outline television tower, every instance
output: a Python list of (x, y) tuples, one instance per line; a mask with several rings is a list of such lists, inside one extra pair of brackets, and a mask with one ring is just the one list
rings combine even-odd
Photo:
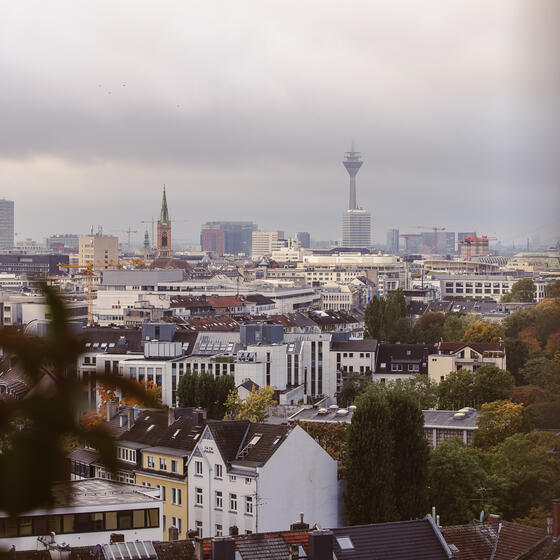
[(343, 164), (350, 176), (349, 205), (349, 209), (352, 210), (357, 209), (356, 194), (356, 176), (363, 163), (359, 152), (354, 151), (354, 144), (352, 141), (351, 150), (345, 154), (345, 159)]

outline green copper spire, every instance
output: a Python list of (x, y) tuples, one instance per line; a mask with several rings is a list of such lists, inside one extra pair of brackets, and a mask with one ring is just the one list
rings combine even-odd
[(161, 207), (160, 218), (159, 220), (161, 224), (169, 224), (170, 221), (169, 216), (166, 197), (165, 184), (163, 187), (163, 192), (162, 203)]

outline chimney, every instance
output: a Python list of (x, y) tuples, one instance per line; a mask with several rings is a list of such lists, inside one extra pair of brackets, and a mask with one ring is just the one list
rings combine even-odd
[(497, 523), (501, 522), (501, 516), (497, 514), (489, 514), (488, 518), (488, 522), (491, 523)]
[(333, 552), (333, 532), (328, 530), (318, 530), (309, 532), (308, 551), (308, 556), (310, 560), (332, 560)]
[(172, 426), (175, 421), (175, 412), (173, 408), (169, 406), (168, 411), (168, 426)]
[(107, 419), (107, 421), (109, 421), (115, 416), (117, 409), (117, 403), (111, 400), (109, 400), (106, 405)]
[(127, 425), (129, 430), (134, 425), (136, 417), (135, 414), (135, 410), (131, 407), (129, 407), (126, 412), (127, 414), (128, 420), (128, 424)]
[(553, 516), (552, 529), (552, 537), (555, 543), (560, 539), (560, 499), (554, 499), (552, 502), (552, 512)]
[(300, 518), (299, 522), (292, 523), (290, 526), (290, 530), (292, 531), (301, 530), (309, 530), (309, 524), (304, 522), (304, 514), (302, 511), (300, 514)]
[(133, 408), (134, 414), (134, 421), (136, 421), (138, 419), (140, 411), (140, 408), (138, 404), (135, 404)]
[(197, 535), (194, 539), (194, 556), (196, 560), (204, 560), (203, 543), (202, 539), (198, 536)]
[(172, 526), (168, 528), (169, 541), (177, 541), (179, 538), (179, 532), (177, 527)]
[(110, 536), (110, 543), (112, 543), (125, 542), (125, 539), (124, 534), (116, 533), (111, 533)]
[(121, 414), (119, 417), (119, 425), (121, 428), (126, 427), (130, 428), (130, 426), (128, 426), (128, 414)]
[(235, 560), (235, 542), (233, 538), (229, 537), (215, 537), (212, 541), (212, 560)]

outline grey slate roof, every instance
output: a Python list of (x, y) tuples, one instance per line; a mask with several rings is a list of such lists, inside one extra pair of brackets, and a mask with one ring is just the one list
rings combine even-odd
[(478, 415), (476, 411), (462, 418), (455, 417), (458, 411), (434, 410), (423, 410), (425, 427), (437, 427), (455, 429), (469, 429), (473, 430), (477, 428), (476, 424)]
[(378, 341), (374, 339), (369, 339), (357, 340), (351, 339), (346, 342), (333, 342), (331, 347), (333, 351), (346, 352), (375, 352), (378, 347)]

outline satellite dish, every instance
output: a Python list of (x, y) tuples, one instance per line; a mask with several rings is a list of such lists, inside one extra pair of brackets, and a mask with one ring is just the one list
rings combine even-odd
[(481, 523), (483, 522), (485, 517), (485, 513), (484, 510), (481, 510), (480, 514), (479, 519)]

